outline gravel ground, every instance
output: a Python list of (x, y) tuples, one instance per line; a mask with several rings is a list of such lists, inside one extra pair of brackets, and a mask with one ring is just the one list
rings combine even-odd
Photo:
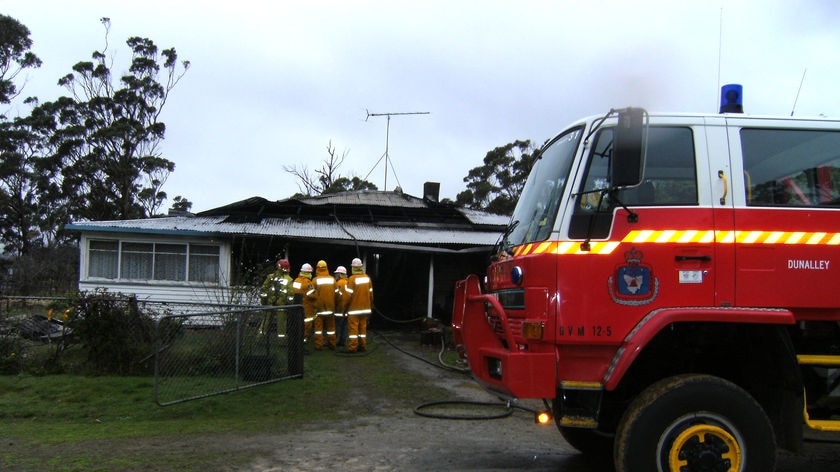
[[(451, 419), (425, 416), (415, 413), (415, 408), (425, 415), (450, 417), (456, 415), (478, 418), (505, 415), (508, 411), (503, 403), (479, 387), (468, 375), (438, 368), (412, 357), (397, 356), (401, 365), (427, 377), (429, 381), (452, 392), (452, 401), (463, 405), (418, 405), (413, 409), (387, 407), (376, 414), (336, 424), (326, 431), (317, 425), (292, 435), (220, 436), (211, 441), (216, 445), (235, 445), (253, 451), (253, 461), (247, 468), (229, 469), (267, 472), (292, 471), (318, 472), (323, 471), (509, 471), (514, 470), (575, 472), (605, 470), (611, 468), (589, 463), (564, 441), (554, 425), (542, 426), (535, 424), (532, 410), (542, 408), (542, 403), (534, 401), (523, 402), (508, 415), (494, 419)], [(400, 348), (410, 347), (420, 354), (419, 343), (400, 342)], [(430, 348), (426, 348), (423, 358), (430, 359)], [(382, 349), (393, 349), (385, 344)]]
[[(565, 443), (554, 425), (542, 426), (535, 424), (532, 413), (515, 407), (511, 415), (500, 419), (484, 420), (443, 419), (421, 416), (412, 411), (395, 409), (370, 417), (358, 418), (351, 423), (337, 424), (328, 431), (301, 431), (290, 437), (286, 435), (249, 438), (245, 447), (253, 448), (254, 460), (247, 470), (258, 471), (432, 471), (461, 471), (484, 472), (522, 470), (551, 472), (599, 472), (612, 470), (611, 464), (589, 460)], [(451, 391), (453, 401), (488, 402), (497, 403), (497, 399), (483, 390), (468, 376), (437, 368), (405, 355), (401, 364), (425, 376), (432, 382)], [(840, 444), (810, 441), (802, 455), (780, 453), (777, 472), (836, 472), (840, 466)], [(478, 407), (457, 413), (467, 416), (497, 415), (505, 409), (495, 407)], [(542, 406), (540, 402), (527, 401), (519, 406), (536, 410)], [(432, 407), (420, 409), (425, 413), (435, 414), (442, 411)], [(400, 343), (401, 348), (412, 343)]]

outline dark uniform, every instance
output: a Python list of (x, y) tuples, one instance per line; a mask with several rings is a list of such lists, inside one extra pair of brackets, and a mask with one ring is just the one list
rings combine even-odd
[(348, 282), (347, 271), (344, 266), (338, 266), (335, 271), (336, 285), (335, 291), (336, 295), (335, 309), (336, 329), (337, 346), (346, 346), (348, 333), (346, 311), (347, 304), (349, 301), (349, 294), (346, 290), (346, 286)]
[[(262, 305), (282, 306), (294, 304), (294, 294), (292, 286), (293, 280), (289, 274), (290, 267), (289, 260), (282, 259), (277, 262), (277, 270), (267, 276), (261, 288), (259, 296)], [(268, 333), (274, 315), (275, 320), (277, 337), (283, 340), (286, 336), (287, 312), (283, 309), (272, 310), (265, 312), (259, 330), (259, 334), (263, 335)]]

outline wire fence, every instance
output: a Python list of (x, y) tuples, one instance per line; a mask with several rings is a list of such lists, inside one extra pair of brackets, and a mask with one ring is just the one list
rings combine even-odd
[(162, 406), (229, 392), (303, 376), (303, 342), (304, 334), (303, 311), (299, 304), (281, 307), (232, 309), (218, 311), (168, 315), (158, 319), (157, 328), (155, 357), (155, 401)]
[(303, 376), (303, 311), (300, 305), (277, 307), (222, 305), (142, 301), (132, 297), (93, 294), (73, 299), (58, 297), (0, 297), (0, 374), (35, 373), (91, 373), (99, 375), (148, 375), (154, 378), (154, 401), (163, 406)]

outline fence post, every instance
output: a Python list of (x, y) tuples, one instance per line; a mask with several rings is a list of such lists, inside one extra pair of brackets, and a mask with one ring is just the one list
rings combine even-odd
[(304, 371), (304, 314), (302, 305), (289, 306), (287, 320), (287, 328), (288, 350), (287, 364), (289, 375), (300, 375), (302, 378)]
[[(240, 379), (240, 347), (242, 339), (241, 330), (241, 321), (244, 313), (237, 313), (235, 319), (236, 319), (235, 326), (235, 352), (234, 381), (237, 388), (239, 387)], [(248, 316), (246, 313), (244, 316)]]

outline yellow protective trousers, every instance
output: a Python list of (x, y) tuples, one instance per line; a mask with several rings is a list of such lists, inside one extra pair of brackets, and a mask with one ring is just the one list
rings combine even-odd
[(335, 350), (337, 342), (335, 316), (333, 315), (316, 315), (314, 323), (314, 344), (316, 350), (321, 350), (324, 345), (324, 338), (326, 337), (329, 348)]
[(367, 324), (368, 319), (367, 315), (348, 315), (348, 343), (347, 350), (350, 352), (362, 351), (366, 350), (367, 346), (366, 340)]

